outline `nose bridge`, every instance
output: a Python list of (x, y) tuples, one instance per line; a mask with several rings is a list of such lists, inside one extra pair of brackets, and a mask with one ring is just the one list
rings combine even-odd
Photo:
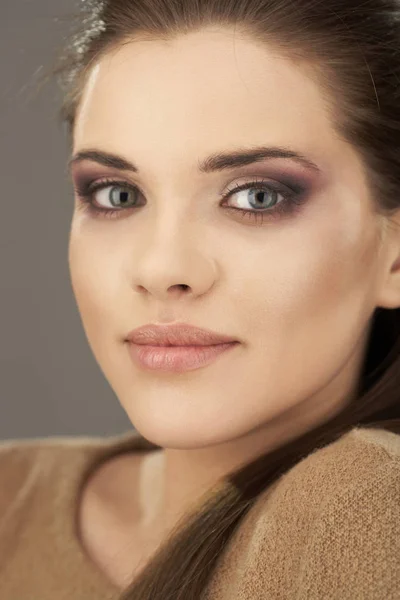
[(153, 148), (150, 154), (152, 160), (157, 165), (157, 169), (149, 169), (145, 172), (149, 182), (149, 187), (144, 191), (147, 198), (147, 209), (151, 223), (147, 223), (161, 240), (164, 236), (173, 236), (175, 230), (179, 231), (181, 235), (189, 229), (195, 229), (200, 223), (199, 214), (205, 205), (199, 198), (204, 190), (204, 178), (196, 170), (196, 165), (194, 160), (187, 157), (196, 156), (196, 152), (191, 147), (191, 142), (187, 139), (187, 144), (171, 140), (168, 148), (163, 150), (158, 148), (155, 155)]
[(148, 236), (153, 239), (153, 243), (161, 244), (184, 243), (201, 235), (202, 219), (200, 215), (200, 204), (194, 196), (194, 187), (187, 178), (183, 180), (182, 175), (174, 177), (172, 172), (168, 177), (164, 177), (163, 181), (152, 189), (152, 199), (148, 204), (148, 211), (146, 225)]
[(190, 216), (189, 198), (179, 196), (175, 193), (168, 193), (164, 190), (162, 194), (154, 204), (151, 216), (149, 219), (149, 224), (151, 231), (151, 235), (162, 242), (180, 241), (184, 240), (189, 231), (193, 231), (194, 221)]
[(201, 248), (199, 231), (196, 232), (196, 223), (188, 218), (188, 210), (182, 207), (178, 209), (172, 206), (164, 207), (148, 218), (145, 229), (145, 243), (143, 247), (142, 262), (152, 264), (154, 268), (160, 267), (166, 272), (171, 269), (178, 269), (183, 275), (189, 266), (201, 259)]
[(209, 249), (204, 243), (205, 236), (201, 219), (197, 218), (189, 197), (177, 197), (176, 192), (174, 197), (164, 188), (153, 203), (152, 209), (148, 214), (142, 229), (143, 241), (137, 251), (135, 262), (135, 273), (136, 287), (141, 288), (158, 295), (166, 293), (172, 289), (183, 286), (191, 288), (192, 292), (203, 293), (211, 285), (215, 278), (216, 268), (213, 257), (210, 256)]

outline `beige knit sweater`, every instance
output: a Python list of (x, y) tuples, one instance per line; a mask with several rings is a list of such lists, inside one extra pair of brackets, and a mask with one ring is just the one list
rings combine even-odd
[[(241, 523), (220, 559), (212, 578), (206, 600), (400, 600), (400, 435), (382, 430), (369, 431), (365, 428), (355, 428), (335, 442), (315, 451), (282, 476), (272, 488), (260, 497)], [(83, 551), (76, 534), (77, 499), (84, 480), (96, 465), (117, 453), (129, 451), (145, 452), (157, 447), (134, 431), (111, 437), (57, 437), (26, 440), (11, 440), (0, 443), (0, 600), (117, 600), (119, 592)]]

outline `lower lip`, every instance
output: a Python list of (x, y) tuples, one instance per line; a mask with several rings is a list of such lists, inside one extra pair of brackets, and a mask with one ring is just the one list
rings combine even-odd
[(198, 369), (211, 363), (219, 356), (239, 344), (236, 342), (206, 346), (150, 346), (128, 343), (130, 354), (134, 361), (141, 366), (151, 370), (170, 372), (181, 372)]

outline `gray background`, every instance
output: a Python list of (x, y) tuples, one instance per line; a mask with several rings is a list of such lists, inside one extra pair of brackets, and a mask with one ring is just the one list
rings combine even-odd
[(68, 239), (73, 206), (72, 186), (68, 177), (66, 167), (69, 151), (67, 138), (56, 118), (61, 95), (54, 82), (37, 91), (38, 82), (44, 71), (51, 67), (67, 33), (71, 30), (70, 15), (77, 12), (77, 2), (72, 0), (0, 0), (0, 165), (1, 199), (0, 236), (1, 244), (1, 269), (0, 418), (0, 439), (74, 435), (111, 435), (133, 428), (94, 359), (85, 336), (71, 286), (68, 265)]

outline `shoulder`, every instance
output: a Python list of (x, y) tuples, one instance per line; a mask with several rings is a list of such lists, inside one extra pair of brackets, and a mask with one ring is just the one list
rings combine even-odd
[(400, 586), (400, 462), (397, 455), (383, 462), (374, 470), (370, 470), (361, 477), (356, 475), (354, 481), (327, 498), (314, 522), (301, 562), (299, 587), (302, 591), (301, 599), (320, 598), (328, 589), (335, 590), (335, 598), (345, 599), (360, 598), (375, 600), (397, 598)]
[(103, 444), (101, 438), (78, 436), (56, 436), (39, 438), (4, 440), (0, 442), (0, 516), (12, 502), (18, 501), (19, 496), (26, 496), (40, 485), (46, 485), (58, 478), (62, 478), (66, 471), (73, 469), (78, 469), (83, 466), (92, 452)]
[(400, 435), (380, 429), (357, 428), (336, 442), (314, 455), (314, 467), (325, 460), (326, 470), (316, 483), (332, 481), (329, 492), (325, 494), (314, 516), (302, 554), (298, 580), (299, 600), (325, 597), (329, 590), (335, 590), (332, 598), (351, 599), (358, 597), (366, 599), (395, 598), (400, 586)]
[(343, 490), (375, 478), (379, 470), (392, 472), (394, 477), (400, 465), (400, 435), (384, 429), (370, 429), (358, 425), (335, 441), (321, 448), (317, 448), (285, 473), (279, 482), (279, 488), (288, 490), (301, 487), (313, 499), (312, 504), (319, 508), (333, 496), (342, 492)]
[[(366, 486), (372, 492), (379, 480), (381, 488), (398, 485), (398, 476), (400, 465), (400, 435), (381, 429), (369, 429), (365, 427), (355, 427), (335, 441), (323, 447), (317, 447), (285, 472), (268, 488), (258, 498), (254, 509), (261, 518), (260, 526), (263, 527), (263, 514), (268, 522), (271, 515), (280, 515), (284, 506), (286, 517), (284, 522), (294, 528), (301, 523), (308, 537), (318, 518), (337, 503), (346, 503), (350, 493), (360, 497), (360, 502), (366, 497), (363, 491)], [(396, 498), (389, 490), (384, 494), (387, 503), (395, 502)], [(349, 516), (355, 505), (348, 502), (346, 510)]]
[(369, 507), (373, 508), (373, 499), (371, 495), (374, 491), (382, 496), (382, 490), (387, 486), (387, 491), (383, 494), (386, 499), (386, 503), (394, 502), (396, 498), (390, 491), (391, 486), (399, 485), (400, 455), (400, 435), (384, 429), (370, 429), (360, 426), (354, 428), (332, 443), (322, 448), (318, 448), (299, 463), (286, 474), (289, 486), (295, 482), (310, 498), (310, 507), (313, 507), (313, 519), (326, 509), (347, 501), (347, 513), (351, 514), (354, 505), (348, 501), (351, 494), (361, 502), (368, 497), (370, 502)]
[[(341, 456), (340, 465), (346, 465), (351, 477), (346, 477), (345, 482), (339, 481), (333, 493), (327, 495), (320, 509), (319, 519), (314, 523), (314, 535), (318, 537), (318, 530), (322, 527), (326, 534), (331, 527), (335, 534), (335, 538), (339, 540), (342, 533), (352, 533), (360, 539), (363, 534), (370, 537), (379, 532), (396, 530), (400, 540), (400, 436), (389, 431), (360, 429), (354, 431), (348, 439), (347, 451), (342, 458), (342, 448), (337, 446), (337, 456)], [(354, 453), (348, 452), (350, 447), (354, 447)]]
[(65, 494), (69, 494), (69, 488), (78, 488), (82, 477), (86, 476), (102, 462), (113, 456), (126, 451), (136, 450), (141, 451), (155, 446), (134, 431), (127, 431), (122, 433), (109, 436), (57, 436), (37, 438), (4, 440), (0, 443), (0, 518), (4, 513), (5, 509), (12, 504), (26, 503), (28, 497), (38, 497), (37, 491), (42, 490), (42, 495), (54, 497), (56, 501)]
[[(363, 517), (374, 515), (383, 514), (388, 506), (395, 511), (400, 511), (400, 435), (383, 429), (370, 429), (358, 426), (342, 438), (320, 451), (321, 455), (324, 450), (326, 456), (336, 460), (336, 469), (333, 462), (327, 470), (327, 475), (346, 473), (346, 478), (336, 480), (337, 485), (332, 494), (326, 497), (323, 507), (322, 520), (339, 510), (342, 519), (351, 519), (352, 524), (361, 523)], [(315, 463), (318, 464), (318, 455), (315, 455)]]
[(346, 493), (353, 489), (361, 489), (366, 486), (371, 486), (372, 482), (378, 483), (380, 477), (382, 483), (397, 479), (400, 466), (400, 435), (389, 430), (368, 428), (359, 426), (354, 428), (335, 442), (320, 450), (309, 457), (309, 464), (318, 467), (324, 466), (326, 470), (320, 469), (321, 484), (324, 479), (333, 481), (333, 485), (330, 489), (334, 496)]
[(251, 526), (250, 544), (247, 560), (258, 566), (259, 584), (265, 593), (276, 594), (274, 584), (278, 579), (287, 596), (302, 600), (319, 600), (324, 597), (333, 600), (353, 600), (358, 597), (367, 600), (397, 599), (400, 582), (400, 436), (390, 431), (356, 427), (326, 446), (316, 449), (283, 474), (259, 500), (258, 506), (249, 522)]
[(103, 440), (99, 437), (73, 436), (54, 436), (50, 437), (45, 437), (21, 439), (9, 439), (0, 441), (0, 472), (3, 476), (7, 473), (14, 473), (27, 468), (29, 469), (35, 464), (39, 462), (43, 465), (49, 463), (61, 456), (81, 452), (88, 448), (101, 444)]

